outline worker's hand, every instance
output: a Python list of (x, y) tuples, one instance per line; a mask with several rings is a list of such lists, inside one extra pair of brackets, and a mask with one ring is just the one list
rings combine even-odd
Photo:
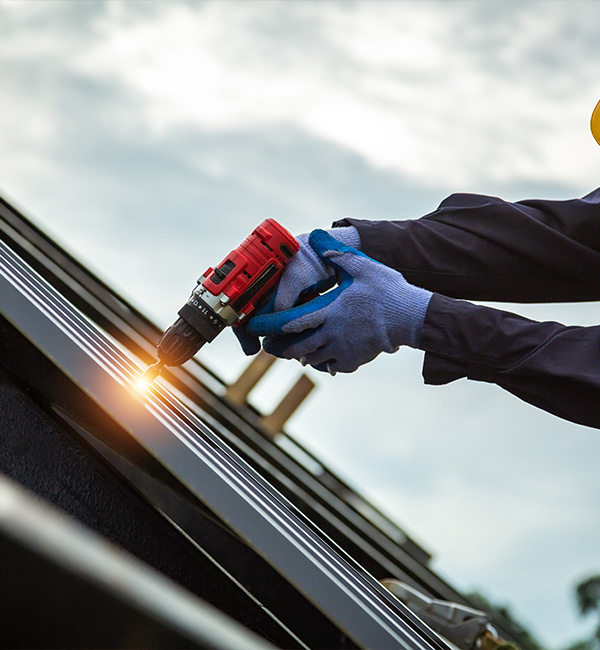
[(267, 352), (283, 358), (295, 358), (322, 371), (335, 372), (353, 372), (361, 365), (372, 360), (382, 352), (394, 352), (402, 345), (417, 347), (431, 292), (410, 285), (400, 273), (370, 258), (361, 252), (342, 243), (323, 230), (315, 230), (310, 235), (308, 243), (323, 263), (337, 271), (339, 286), (303, 304), (281, 311), (257, 315), (248, 322), (247, 328), (249, 335), (264, 336), (263, 347)]
[[(334, 269), (323, 261), (308, 243), (309, 236), (307, 232), (296, 237), (300, 246), (299, 250), (283, 271), (281, 278), (266, 304), (256, 314), (267, 313), (286, 310), (294, 306), (312, 294), (316, 295), (334, 286), (336, 282)], [(244, 324), (233, 328), (244, 352), (248, 355), (256, 354), (260, 349), (260, 342), (258, 337), (250, 334)], [(327, 231), (339, 241), (360, 248), (360, 238), (356, 229), (352, 225)]]

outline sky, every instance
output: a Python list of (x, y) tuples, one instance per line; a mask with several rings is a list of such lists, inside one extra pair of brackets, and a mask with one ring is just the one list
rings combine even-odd
[[(589, 117), (600, 96), (600, 8), (594, 0), (541, 1), (259, 0), (104, 0), (0, 0), (0, 192), (162, 327), (169, 326), (203, 269), (218, 262), (264, 218), (274, 217), (295, 234), (325, 227), (345, 216), (369, 219), (411, 219), (429, 213), (452, 192), (475, 192), (515, 200), (530, 198), (566, 199), (584, 195), (598, 186), (600, 151), (589, 132)], [(512, 609), (549, 649), (563, 647), (592, 629), (578, 618), (572, 593), (575, 583), (600, 569), (600, 435), (594, 430), (566, 422), (523, 403), (495, 386), (462, 380), (443, 387), (424, 386), (421, 375), (423, 353), (403, 348), (395, 355), (384, 355), (350, 375), (327, 376), (310, 370), (317, 387), (288, 425), (288, 431), (393, 518), (435, 556), (432, 567), (461, 590), (476, 589)], [(229, 331), (199, 353), (200, 358), (229, 382), (248, 364)], [(529, 306), (500, 305), (533, 318), (585, 325), (597, 324), (597, 304)], [(304, 369), (294, 362), (279, 362), (252, 395), (253, 404), (268, 412)]]

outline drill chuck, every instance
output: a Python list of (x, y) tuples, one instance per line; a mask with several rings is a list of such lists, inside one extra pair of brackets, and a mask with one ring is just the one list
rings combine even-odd
[(177, 366), (182, 364), (192, 358), (207, 341), (205, 337), (187, 321), (180, 317), (166, 331), (162, 336), (157, 347), (157, 353), (158, 359), (168, 366)]
[(228, 301), (216, 298), (205, 289), (202, 283), (206, 278), (201, 277), (189, 300), (178, 312), (179, 318), (163, 335), (157, 347), (158, 358), (168, 366), (175, 366), (180, 365), (192, 358), (205, 343), (210, 342), (228, 325), (233, 324), (240, 316), (230, 308), (226, 309)]

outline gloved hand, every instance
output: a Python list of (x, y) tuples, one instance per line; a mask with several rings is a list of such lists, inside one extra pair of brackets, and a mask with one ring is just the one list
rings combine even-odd
[[(312, 293), (319, 293), (328, 289), (335, 285), (335, 271), (318, 256), (308, 242), (309, 233), (299, 235), (296, 239), (301, 247), (286, 267), (280, 280), (265, 306), (258, 310), (256, 314), (286, 310), (298, 304), (301, 298)], [(260, 349), (260, 342), (257, 336), (251, 335), (247, 330), (246, 323), (232, 328), (240, 343), (242, 348), (246, 355), (256, 354)], [(336, 240), (360, 249), (360, 239), (357, 229), (352, 226), (335, 228), (328, 231)]]
[(340, 242), (323, 230), (314, 230), (309, 237), (309, 245), (323, 262), (337, 271), (340, 282), (338, 286), (306, 303), (286, 310), (260, 314), (250, 319), (247, 325), (248, 334), (256, 336), (265, 336), (263, 347), (269, 353), (284, 358), (295, 358), (322, 371), (335, 372), (353, 372), (361, 365), (372, 360), (382, 352), (395, 352), (401, 344), (417, 347), (431, 292), (410, 285), (400, 273), (370, 258), (363, 253)]

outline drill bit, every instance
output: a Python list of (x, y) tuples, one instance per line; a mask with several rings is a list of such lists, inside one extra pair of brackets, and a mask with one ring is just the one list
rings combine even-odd
[(146, 386), (150, 385), (157, 377), (160, 373), (161, 370), (164, 365), (164, 361), (158, 360), (157, 362), (149, 366), (144, 373), (140, 376), (140, 384)]

